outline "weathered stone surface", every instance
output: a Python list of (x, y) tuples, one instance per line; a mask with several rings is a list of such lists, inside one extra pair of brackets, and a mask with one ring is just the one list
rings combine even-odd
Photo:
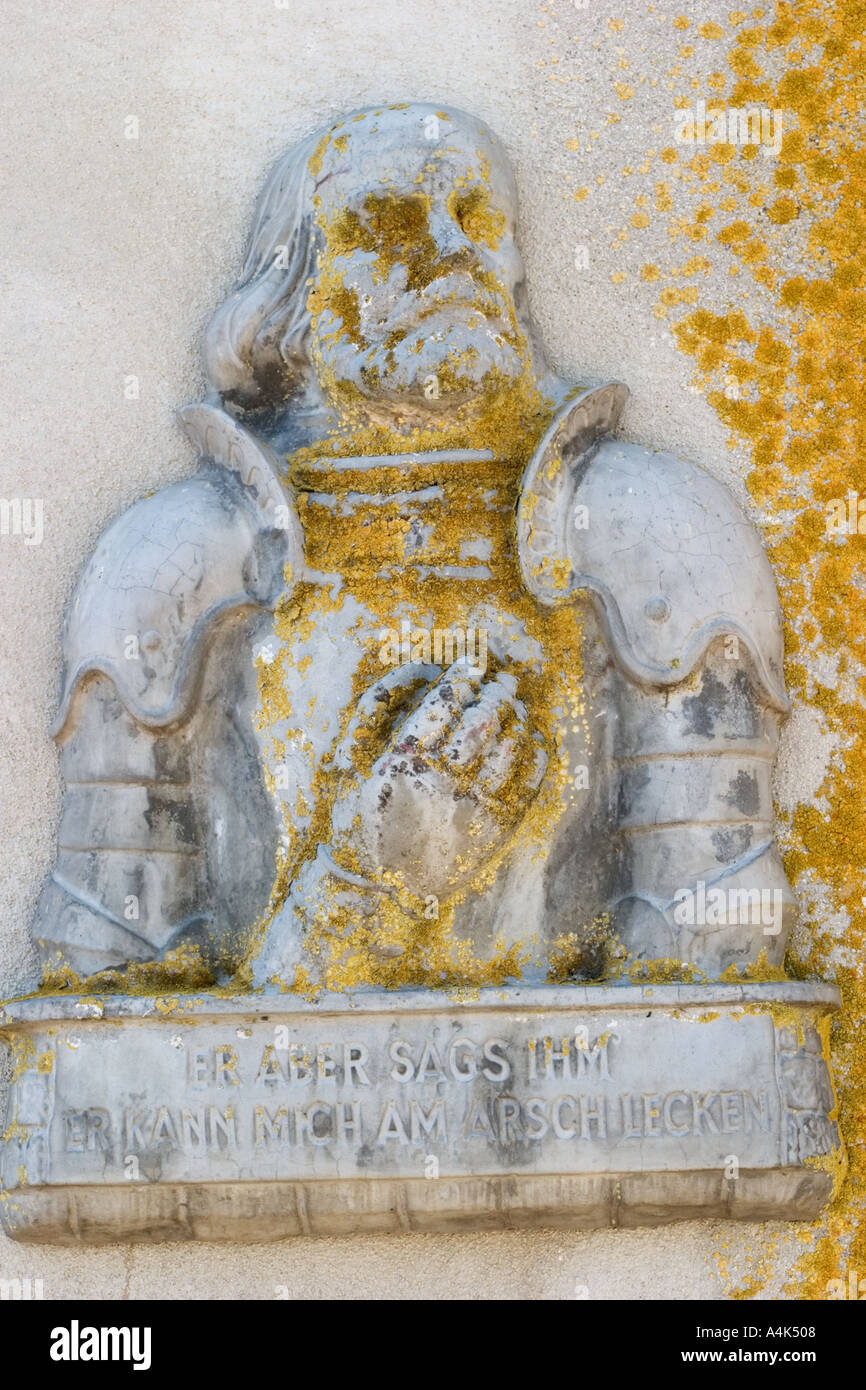
[[(797, 910), (773, 836), (772, 766), (785, 713), (781, 610), (762, 540), (729, 493), (699, 465), (616, 438), (627, 387), (569, 383), (548, 364), (528, 316), (511, 168), (495, 135), (461, 110), (403, 103), (351, 114), (283, 155), (261, 191), (243, 272), (205, 335), (209, 398), (180, 416), (202, 459), (196, 476), (142, 499), (108, 528), (78, 584), (64, 630), (65, 672), (56, 731), (66, 785), (56, 862), (33, 925), (47, 972), (44, 996), (6, 1007), (3, 1026), (17, 1057), (2, 1163), (5, 1223), (18, 1237), (96, 1240), (539, 1222), (644, 1224), (697, 1213), (812, 1216), (831, 1187), (827, 1163), (839, 1145), (816, 1021), (836, 995), (820, 985), (711, 983), (781, 966)], [(174, 999), (136, 996), (172, 977), (185, 992)], [(621, 984), (652, 978), (700, 980), (695, 986)], [(190, 995), (210, 983), (234, 993)]]
[[(33, 925), (45, 965), (87, 975), (194, 947), (221, 984), (245, 961), (244, 983), (272, 991), (307, 983), (328, 989), (616, 978), (637, 961), (676, 959), (715, 979), (733, 965), (781, 963), (797, 910), (773, 838), (771, 772), (786, 701), (779, 602), (761, 538), (729, 493), (699, 465), (613, 437), (628, 393), (621, 382), (577, 387), (550, 366), (530, 322), (518, 243), (516, 185), (501, 142), (472, 115), (420, 102), (353, 113), (285, 152), (261, 190), (243, 271), (205, 334), (209, 399), (180, 413), (202, 460), (196, 476), (139, 501), (106, 531), (78, 586), (64, 629), (65, 675), (57, 734), (67, 786), (57, 860)], [(704, 888), (725, 901), (704, 917), (689, 911)]]
[(16, 1239), (95, 1242), (136, 1238), (273, 1239), (292, 1234), (527, 1225), (643, 1225), (703, 1215), (811, 1219), (829, 1194), (831, 1162), (839, 1144), (828, 1073), (815, 1024), (839, 1003), (833, 987), (793, 984), (486, 990), (459, 1002), (421, 991), (304, 1001), (247, 997), (30, 999), (4, 1007), (0, 1027), (16, 1058), (3, 1155), (2, 1225)]

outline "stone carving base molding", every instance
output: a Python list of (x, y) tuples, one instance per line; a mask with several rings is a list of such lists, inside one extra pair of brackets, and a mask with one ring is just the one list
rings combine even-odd
[(30, 997), (0, 1009), (0, 1037), (12, 1050), (12, 1075), (0, 1164), (0, 1220), (17, 1240), (66, 1244), (145, 1240), (273, 1240), (299, 1235), (499, 1228), (641, 1226), (693, 1218), (811, 1220), (828, 1198), (840, 1143), (819, 1025), (839, 1004), (833, 986), (794, 982), (746, 985), (624, 985), (486, 989), (459, 998), (423, 991), (327, 996), (313, 1004), (292, 996)]

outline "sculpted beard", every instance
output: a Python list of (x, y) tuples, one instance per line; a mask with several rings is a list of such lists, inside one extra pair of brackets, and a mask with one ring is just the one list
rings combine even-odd
[(525, 367), (524, 356), (514, 338), (504, 293), (487, 289), (466, 272), (446, 273), (420, 291), (405, 289), (405, 269), (396, 267), (384, 282), (376, 282), (368, 266), (355, 266), (341, 278), (336, 294), (328, 295), (313, 336), (313, 349), (327, 376), (339, 386), (348, 382), (366, 397), (399, 396), (422, 400), (432, 410), (438, 401), (476, 395), (491, 372), (515, 380)]

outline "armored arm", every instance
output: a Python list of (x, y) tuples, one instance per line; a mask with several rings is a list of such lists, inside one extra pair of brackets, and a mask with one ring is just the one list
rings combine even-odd
[(773, 576), (759, 537), (727, 491), (703, 469), (669, 455), (614, 440), (609, 433), (624, 402), (624, 387), (609, 386), (578, 399), (554, 424), (527, 473), (518, 525), (524, 580), (539, 602), (556, 605), (586, 594), (614, 670), (614, 708), (608, 712), (605, 734), (615, 790), (610, 819), (618, 839), (618, 890), (610, 905), (617, 935), (631, 959), (676, 958), (716, 976), (731, 964), (754, 962), (764, 950), (769, 964), (780, 964), (797, 909), (773, 839), (771, 779), (780, 723), (789, 709), (782, 676), (782, 623)]
[(255, 673), (250, 653), (256, 632), (283, 586), (283, 569), (297, 551), (290, 501), (278, 488), (260, 446), (220, 411), (194, 406), (184, 421), (205, 455), (200, 473), (138, 502), (107, 529), (79, 583), (64, 628), (65, 673), (56, 732), (65, 789), (56, 863), (39, 903), (34, 928), (45, 964), (66, 963), (82, 975), (134, 961), (155, 960), (187, 940), (201, 946), (206, 960), (217, 970), (229, 968), (239, 931), (266, 902), (273, 879), (278, 826), (260, 768), (252, 731)]

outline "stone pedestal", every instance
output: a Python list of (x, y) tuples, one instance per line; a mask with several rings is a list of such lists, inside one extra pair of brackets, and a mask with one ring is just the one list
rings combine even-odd
[(822, 984), (777, 983), (488, 989), (458, 1000), (424, 991), (325, 998), (313, 1004), (291, 996), (35, 997), (7, 1004), (0, 1012), (0, 1036), (13, 1050), (13, 1075), (0, 1165), (2, 1226), (15, 1239), (59, 1243), (195, 1239), (273, 1240), (293, 1235), (470, 1228), (638, 1226), (696, 1217), (813, 1219), (830, 1193), (840, 1143), (820, 1025), (839, 1004), (836, 989)]

